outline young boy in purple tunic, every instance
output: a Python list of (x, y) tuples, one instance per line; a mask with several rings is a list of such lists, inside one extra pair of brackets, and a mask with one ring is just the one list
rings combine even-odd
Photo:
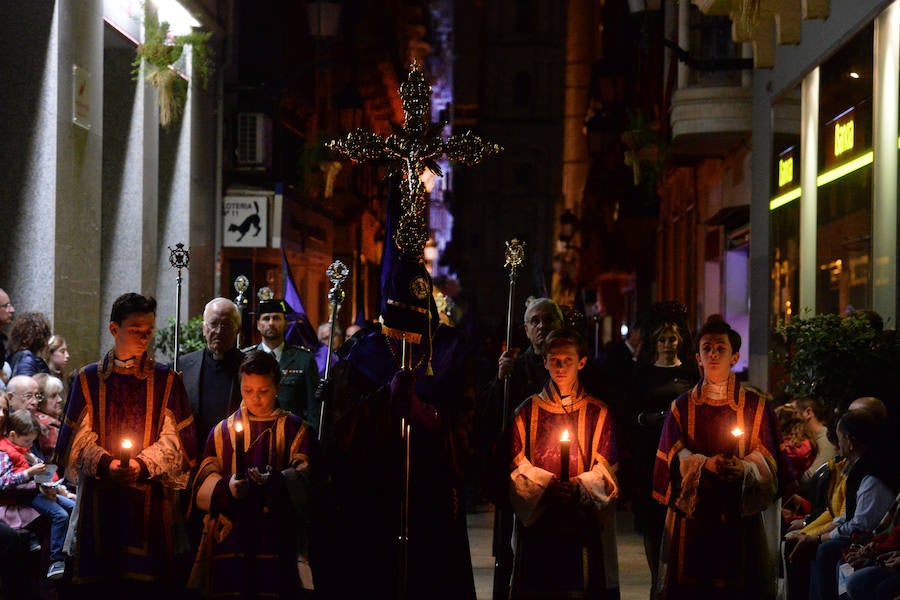
[[(512, 428), (511, 500), (516, 517), (511, 598), (587, 598), (610, 599), (619, 597), (615, 526), (615, 500), (619, 493), (615, 477), (618, 462), (612, 414), (604, 403), (586, 393), (579, 382), (579, 372), (586, 363), (586, 346), (582, 337), (574, 331), (562, 329), (550, 333), (545, 343), (544, 364), (550, 376), (542, 391), (524, 401), (515, 412)], [(561, 442), (565, 432), (568, 442)]]

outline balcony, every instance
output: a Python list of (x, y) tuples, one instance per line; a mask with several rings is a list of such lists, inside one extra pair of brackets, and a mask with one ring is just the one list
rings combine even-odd
[(690, 86), (675, 91), (672, 100), (670, 121), (672, 136), (670, 151), (674, 156), (691, 157), (703, 156), (708, 157), (723, 156), (743, 142), (750, 134), (752, 127), (752, 88), (740, 86)]

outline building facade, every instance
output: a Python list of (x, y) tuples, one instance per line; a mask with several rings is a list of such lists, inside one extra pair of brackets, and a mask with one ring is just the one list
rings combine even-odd
[(771, 331), (778, 321), (818, 313), (845, 314), (857, 308), (878, 311), (888, 328), (896, 328), (897, 298), (898, 97), (900, 77), (900, 5), (896, 2), (865, 2), (831, 3), (830, 11), (802, 21), (799, 44), (776, 47), (772, 68), (756, 71), (753, 89), (753, 184), (751, 210), (751, 318), (754, 324), (750, 337), (751, 374), (756, 382), (768, 384), (767, 354)]
[(896, 3), (887, 2), (827, 3), (819, 2), (758, 2), (755, 11), (742, 10), (746, 3), (717, 0), (696, 0), (664, 10), (677, 10), (677, 27), (667, 28), (678, 44), (676, 88), (671, 100), (671, 155), (661, 187), (657, 281), (660, 298), (682, 300), (691, 310), (696, 327), (711, 315), (722, 315), (743, 334), (741, 371), (764, 390), (770, 385), (773, 332), (779, 321), (818, 312), (846, 313), (855, 309), (874, 309), (891, 328), (897, 319), (897, 57)]
[[(4, 74), (0, 144), (7, 164), (0, 174), (3, 256), (0, 262), (0, 285), (9, 292), (18, 311), (41, 311), (49, 317), (55, 331), (67, 338), (74, 366), (93, 361), (112, 344), (106, 327), (111, 303), (122, 292), (139, 291), (158, 297), (160, 324), (176, 312), (176, 273), (169, 265), (170, 249), (180, 242), (191, 249), (191, 263), (183, 278), (182, 315), (197, 314), (213, 292), (217, 249), (215, 233), (218, 164), (216, 145), (208, 142), (218, 137), (217, 87), (215, 76), (205, 90), (193, 80), (190, 50), (174, 65), (180, 85), (188, 84), (182, 116), (166, 128), (160, 127), (158, 90), (146, 81), (147, 67), (133, 73), (136, 46), (143, 41), (143, 2), (88, 1), (3, 3), (2, 70)], [(170, 22), (174, 35), (199, 27), (215, 34), (210, 45), (219, 44), (222, 32), (218, 14), (201, 2), (190, 2), (191, 12), (175, 2), (158, 2), (161, 17)]]

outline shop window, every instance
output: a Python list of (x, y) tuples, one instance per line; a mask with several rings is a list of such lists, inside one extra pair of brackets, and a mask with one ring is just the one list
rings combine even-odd
[(871, 264), (872, 242), (873, 174), (872, 160), (873, 26), (868, 26), (820, 67), (820, 130), (819, 135), (816, 264), (817, 277), (816, 313), (844, 313), (853, 309), (871, 308), (873, 293)]
[(802, 312), (799, 302), (799, 264), (800, 194), (801, 138), (799, 114), (800, 96), (800, 86), (798, 85), (777, 99), (773, 105), (774, 120), (782, 125), (782, 130), (774, 134), (770, 192), (770, 291), (770, 327), (774, 329), (778, 322), (790, 320), (794, 315)]

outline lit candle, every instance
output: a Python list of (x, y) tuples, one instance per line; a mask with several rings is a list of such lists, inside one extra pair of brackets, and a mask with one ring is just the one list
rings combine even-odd
[(125, 469), (129, 467), (130, 463), (132, 446), (132, 442), (127, 438), (123, 438), (121, 445), (121, 449), (119, 458), (120, 462), (120, 468)]
[(744, 434), (744, 431), (740, 427), (735, 427), (731, 432), (731, 434), (734, 438), (733, 452), (729, 453), (729, 457), (733, 455), (739, 456), (740, 452), (740, 448), (741, 438)]
[(244, 445), (243, 426), (242, 421), (237, 421), (235, 425), (235, 447), (234, 452), (235, 476), (238, 480), (243, 478), (244, 464)]
[(570, 443), (568, 429), (565, 429), (560, 439), (560, 480), (565, 482), (569, 481)]

